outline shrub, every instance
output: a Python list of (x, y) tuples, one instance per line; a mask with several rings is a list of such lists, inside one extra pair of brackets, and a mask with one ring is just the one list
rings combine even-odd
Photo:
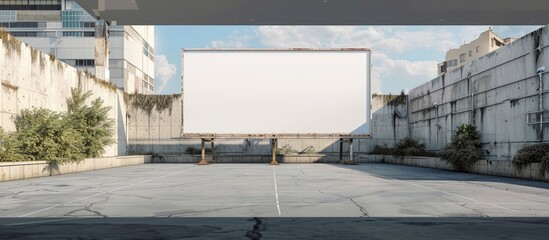
[(393, 155), (402, 156), (428, 156), (425, 144), (421, 143), (420, 143), (416, 140), (407, 137), (401, 140), (397, 143), (393, 149), (394, 152)]
[(15, 120), (17, 131), (14, 137), (16, 151), (22, 155), (28, 156), (29, 160), (38, 160), (64, 162), (82, 159), (84, 155), (80, 152), (84, 147), (82, 135), (76, 130), (71, 125), (64, 114), (57, 113), (47, 109), (40, 108), (31, 110), (25, 109), (21, 111), (21, 116)]
[(535, 162), (541, 162), (540, 174), (545, 176), (545, 172), (549, 169), (549, 143), (541, 143), (525, 147), (519, 150), (513, 158), (512, 162), (515, 167), (520, 170), (523, 167), (530, 163)]
[(388, 147), (384, 144), (383, 146), (375, 145), (372, 154), (384, 155), (407, 156), (425, 156), (430, 157), (436, 155), (426, 150), (426, 145), (416, 140), (407, 137), (401, 140), (392, 148)]
[(311, 145), (305, 148), (305, 149), (301, 151), (301, 153), (306, 154), (314, 154), (316, 151), (314, 147), (314, 146)]
[(440, 154), (439, 154), (441, 158), (447, 161), (452, 165), (454, 169), (462, 171), (466, 171), (470, 170), (471, 166), (479, 160), (483, 159), (483, 152), (481, 148), (480, 139), (480, 135), (475, 126), (471, 125), (462, 125), (458, 127), (456, 135), (452, 136), (452, 140)]
[(392, 155), (393, 153), (393, 149), (389, 147), (388, 147), (384, 144), (383, 146), (379, 145), (375, 145), (371, 154), (382, 155)]
[(109, 107), (103, 107), (103, 101), (99, 98), (91, 102), (91, 106), (86, 106), (84, 101), (91, 96), (90, 92), (84, 94), (79, 90), (73, 90), (71, 97), (67, 101), (69, 111), (64, 114), (41, 108), (29, 110), (25, 109), (21, 111), (21, 115), (15, 120), (16, 132), (8, 133), (0, 132), (0, 161), (17, 161), (34, 160), (53, 161), (61, 163), (79, 160), (88, 157), (97, 157), (104, 153), (104, 148), (113, 143), (114, 123), (113, 119), (108, 118)]
[[(201, 150), (202, 149), (193, 147), (189, 147), (185, 150), (185, 154), (189, 154), (192, 155), (197, 154), (201, 154)], [(211, 149), (209, 148), (205, 148), (205, 153), (209, 154), (210, 152), (211, 154)], [(216, 148), (217, 150), (217, 147)]]
[(6, 133), (0, 126), (0, 162), (8, 161), (12, 162), (17, 161), (25, 161), (29, 160), (28, 156), (25, 156), (18, 153), (17, 150), (18, 149), (17, 144), (18, 143), (14, 138), (15, 134), (13, 133)]
[(281, 155), (285, 155), (294, 154), (298, 153), (298, 151), (294, 150), (289, 144), (285, 144), (282, 148), (277, 149), (277, 153)]
[(83, 141), (83, 145), (82, 152), (86, 158), (91, 158), (100, 157), (105, 151), (105, 147), (115, 143), (113, 138), (114, 132), (114, 120), (108, 117), (108, 113), (111, 108), (103, 106), (103, 102), (100, 97), (91, 102), (91, 106), (86, 106), (85, 102), (91, 95), (90, 91), (84, 94), (78, 89), (73, 89), (71, 92), (71, 97), (67, 99), (68, 113), (68, 122), (74, 129), (82, 135)]

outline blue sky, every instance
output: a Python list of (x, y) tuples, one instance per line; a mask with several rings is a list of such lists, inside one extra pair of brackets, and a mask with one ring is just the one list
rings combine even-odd
[[(473, 40), (478, 37), (481, 32), (488, 30), (488, 26), (155, 26), (155, 55), (155, 92), (162, 94), (180, 93), (181, 89), (180, 77), (181, 73), (181, 48), (260, 48), (355, 47), (365, 47), (373, 50), (372, 69), (373, 81), (373, 91), (380, 93), (399, 93), (403, 90), (408, 90), (436, 77), (436, 63), (443, 61), (447, 50), (458, 47), (462, 44)], [(502, 38), (513, 37), (518, 38), (540, 27), (541, 26), (494, 26), (492, 30)]]

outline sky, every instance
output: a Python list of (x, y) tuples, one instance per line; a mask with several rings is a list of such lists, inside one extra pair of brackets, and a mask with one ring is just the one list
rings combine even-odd
[[(372, 52), (372, 93), (395, 94), (411, 89), (436, 77), (437, 73), (436, 63), (444, 61), (446, 52), (450, 49), (472, 41), (489, 28), (489, 26), (155, 26), (155, 94), (172, 94), (181, 92), (181, 48), (188, 48), (350, 48), (370, 48)], [(502, 38), (511, 37), (518, 38), (542, 26), (493, 26), (493, 31)]]

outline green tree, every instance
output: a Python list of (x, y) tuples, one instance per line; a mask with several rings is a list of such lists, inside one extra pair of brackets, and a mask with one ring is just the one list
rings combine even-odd
[(0, 127), (0, 162), (13, 161), (24, 161), (29, 160), (28, 156), (26, 156), (22, 155), (17, 152), (18, 146), (18, 141), (15, 140), (15, 132), (6, 133), (3, 128)]
[(92, 101), (90, 106), (85, 105), (86, 100), (93, 94), (89, 91), (84, 93), (79, 89), (72, 89), (71, 93), (71, 97), (67, 99), (68, 113), (68, 121), (73, 128), (82, 135), (83, 141), (83, 147), (81, 152), (83, 153), (85, 157), (100, 157), (105, 151), (105, 147), (115, 143), (113, 138), (115, 121), (107, 116), (112, 107), (103, 107), (103, 101), (100, 97)]
[(21, 111), (21, 116), (15, 120), (17, 131), (14, 137), (14, 142), (15, 151), (25, 156), (30, 160), (38, 160), (64, 162), (73, 161), (81, 159), (84, 156), (80, 153), (83, 146), (82, 136), (67, 120), (66, 115), (42, 108), (29, 110), (25, 109)]

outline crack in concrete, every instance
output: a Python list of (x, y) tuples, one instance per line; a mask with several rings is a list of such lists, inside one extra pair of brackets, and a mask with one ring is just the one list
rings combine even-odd
[(186, 215), (199, 213), (216, 212), (223, 210), (233, 209), (250, 207), (257, 206), (261, 206), (259, 205), (248, 205), (244, 206), (230, 207), (222, 208), (218, 208), (205, 210), (195, 211), (190, 211), (182, 210), (178, 211), (160, 212), (156, 214), (155, 213), (155, 217), (172, 217), (182, 215)]
[(6, 196), (12, 195), (11, 197), (12, 199), (16, 199), (18, 198), (20, 194), (36, 192), (42, 191), (49, 192), (53, 192), (57, 193), (59, 191), (49, 190), (51, 189), (47, 189), (43, 188), (45, 189), (39, 189), (28, 191), (19, 191), (2, 197), (8, 197)]
[(129, 194), (115, 193), (109, 193), (112, 195), (122, 196), (131, 197), (139, 198), (141, 199), (154, 200), (154, 198), (152, 197), (142, 196)]
[(363, 215), (360, 217), (369, 217), (369, 214), (365, 208), (357, 203), (353, 198), (341, 195), (340, 194), (326, 193), (320, 190), (318, 191), (323, 194), (327, 194), (336, 196), (347, 199), (350, 201), (359, 208), (360, 211)]
[(105, 203), (109, 200), (109, 197), (107, 197), (102, 200), (95, 202), (89, 204), (82, 208), (74, 210), (63, 215), (66, 216), (70, 216), (75, 213), (81, 211), (85, 211), (94, 214), (94, 216), (99, 216), (105, 218), (107, 218), (107, 216), (102, 214), (101, 212), (94, 210), (90, 209), (96, 204), (100, 204)]
[(244, 236), (251, 240), (259, 240), (263, 237), (262, 232), (266, 230), (266, 225), (262, 220), (261, 218), (256, 217), (248, 221), (254, 221), (253, 229), (246, 232), (246, 233)]
[(484, 213), (479, 210), (475, 209), (471, 207), (465, 206), (468, 204), (466, 203), (456, 203), (459, 205), (463, 207), (471, 210), (479, 214), (483, 217), (489, 217), (488, 215)]

